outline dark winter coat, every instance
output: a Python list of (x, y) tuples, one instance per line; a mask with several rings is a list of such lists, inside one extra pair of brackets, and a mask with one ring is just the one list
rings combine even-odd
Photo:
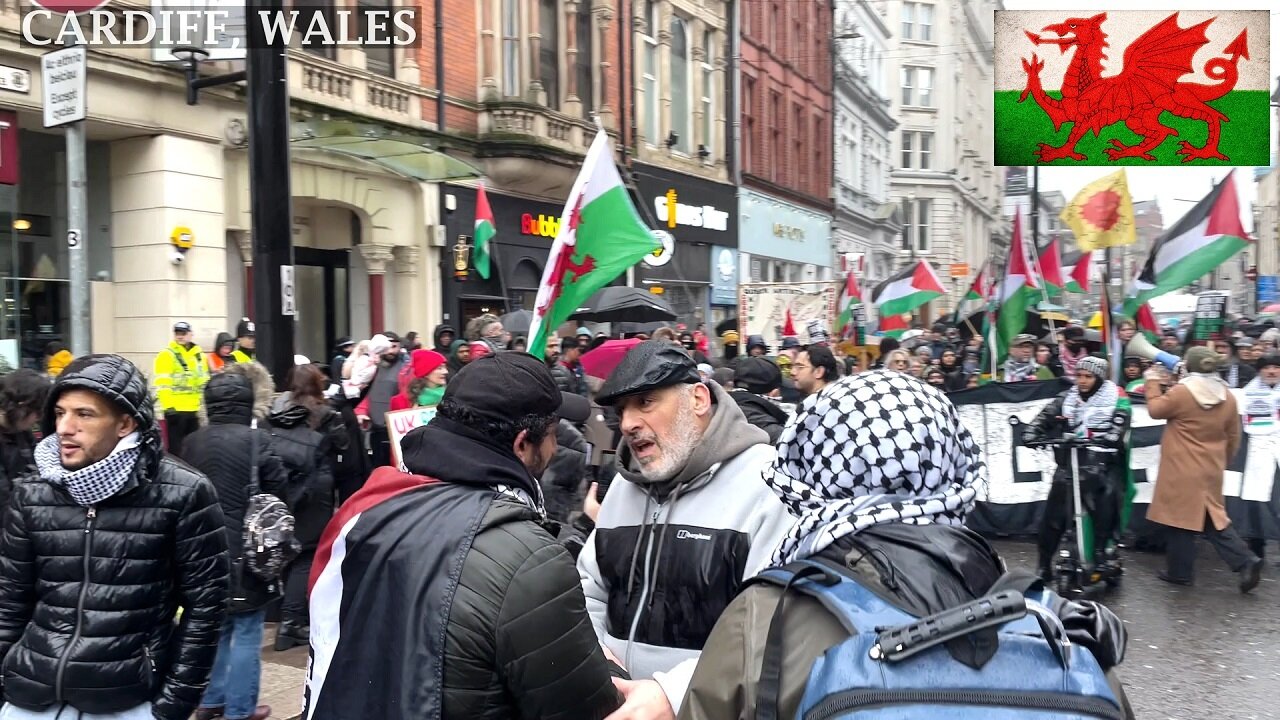
[[(715, 720), (756, 716), (764, 651), (771, 623), (780, 621), (783, 657), (777, 717), (796, 717), (811, 667), (827, 650), (847, 638), (850, 632), (817, 599), (794, 592), (789, 594), (780, 617), (774, 618), (783, 590), (773, 585), (755, 584), (747, 587), (724, 611), (706, 643), (679, 714), (680, 720)], [(816, 559), (845, 573), (878, 596), (915, 615), (925, 616), (969, 602), (986, 594), (1003, 572), (1003, 563), (986, 541), (966, 528), (941, 525), (876, 525), (827, 547)], [(1128, 637), (1122, 622), (1105, 607), (1089, 601), (1073, 602), (1054, 595), (1051, 607), (1072, 642), (1090, 650), (1105, 670), (1122, 661)], [(947, 643), (946, 648), (956, 660), (971, 667), (980, 666), (994, 647), (992, 629)], [(1111, 675), (1111, 686), (1132, 718), (1117, 680)]]
[(787, 412), (776, 403), (769, 399), (740, 389), (727, 393), (739, 406), (746, 418), (748, 423), (764, 430), (768, 433), (770, 443), (776, 443), (789, 419)]
[(32, 433), (20, 431), (16, 432), (5, 430), (0, 432), (0, 523), (3, 522), (4, 509), (7, 508), (14, 484), (21, 478), (31, 473), (34, 466), (33, 456), (35, 440)]
[[(439, 415), (429, 426), (413, 430), (403, 441), (405, 466), (414, 474), (487, 495), (491, 504), (481, 519), (457, 577), (445, 627), (441, 713), (435, 717), (444, 719), (491, 720), (553, 718), (592, 720), (606, 717), (619, 706), (621, 700), (611, 684), (609, 667), (590, 623), (578, 574), (568, 552), (556, 542), (527, 505), (494, 491), (497, 484), (531, 490), (535, 482), (511, 452), (484, 441), (471, 430), (467, 436), (446, 428)], [(391, 561), (404, 552), (422, 555), (441, 552), (444, 543), (435, 542), (429, 531), (395, 540), (395, 550), (377, 551), (357, 546), (352, 553)], [(378, 603), (426, 603), (428, 598), (379, 596), (356, 591), (347, 610), (362, 616), (379, 612)], [(393, 664), (399, 684), (426, 685), (405, 663)], [(424, 493), (407, 502), (431, 503), (451, 494)], [(412, 657), (412, 648), (392, 648), (387, 651)], [(389, 468), (381, 468), (369, 482), (374, 486)], [(400, 717), (427, 717), (408, 710)], [(347, 682), (358, 685), (362, 678), (349, 676)], [(358, 494), (350, 503), (363, 502)], [(415, 697), (430, 695), (414, 690)]]
[(458, 338), (458, 334), (455, 328), (448, 324), (438, 324), (433, 331), (433, 349), (448, 358), (451, 352), (452, 339), (449, 343), (441, 344), (441, 335), (446, 332), (451, 333), (456, 340)]
[[(1077, 449), (1077, 466), (1081, 473), (1090, 477), (1110, 476), (1118, 480), (1123, 475), (1125, 468), (1125, 447), (1129, 429), (1131, 414), (1126, 403), (1118, 403), (1105, 430), (1089, 430), (1089, 447)], [(1068, 423), (1062, 414), (1065, 398), (1072, 391), (1068, 389), (1043, 408), (1041, 412), (1023, 430), (1023, 442), (1033, 442), (1060, 439), (1069, 431)], [(1053, 447), (1057, 467), (1053, 482), (1066, 483), (1071, 481), (1071, 450), (1069, 446), (1061, 445)], [(1091, 448), (1103, 449), (1099, 453)]]
[(556, 384), (561, 391), (588, 397), (588, 389), (581, 365), (571, 368), (567, 366), (562, 362), (557, 362), (550, 367), (550, 372)]
[(347, 437), (340, 414), (325, 405), (314, 413), (322, 419), (318, 431), (311, 426), (313, 412), (304, 406), (292, 403), (289, 395), (285, 394), (278, 398), (268, 419), (274, 449), (290, 472), (290, 487), (287, 500), (295, 516), (295, 536), (305, 550), (314, 549), (326, 524), (332, 516), (336, 505), (333, 466), (330, 453), (335, 438)]
[(589, 465), (588, 447), (581, 432), (566, 420), (560, 420), (557, 429), (557, 449), (551, 461), (540, 479), (548, 518), (558, 523), (566, 523), (571, 512), (581, 508), (583, 496), (583, 484)]
[[(81, 389), (99, 393), (127, 411), (138, 421), (142, 449), (134, 473), (115, 496), (89, 509), (77, 505), (66, 491), (34, 475), (24, 479), (14, 490), (0, 546), (0, 640), (4, 701), (37, 712), (63, 702), (84, 713), (115, 713), (150, 702), (157, 720), (186, 720), (195, 709), (209, 679), (228, 598), (228, 558), (222, 513), (212, 484), (202, 475), (175, 458), (164, 456), (146, 379), (138, 369), (119, 356), (91, 355), (73, 361), (57, 381), (44, 412), (43, 431), (54, 433), (54, 405), (62, 391)], [(178, 607), (184, 608), (181, 623), (172, 622)]]
[(229, 366), (224, 372), (212, 377), (205, 388), (202, 408), (208, 422), (184, 442), (185, 460), (208, 477), (215, 487), (224, 517), (224, 526), (231, 566), (231, 613), (249, 612), (263, 607), (283, 591), (278, 582), (265, 582), (244, 568), (244, 520), (250, 494), (249, 483), (253, 466), (257, 465), (260, 490), (285, 499), (289, 476), (282, 462), (272, 449), (272, 438), (266, 430), (250, 427), (257, 413), (265, 414), (270, 402), (271, 378), (259, 363), (242, 363)]

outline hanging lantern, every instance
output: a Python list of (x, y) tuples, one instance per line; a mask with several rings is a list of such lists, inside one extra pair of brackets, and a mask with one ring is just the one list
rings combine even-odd
[(468, 267), (471, 248), (470, 244), (468, 243), (469, 237), (464, 235), (460, 235), (457, 242), (453, 247), (454, 276), (455, 280), (461, 282), (467, 280), (469, 275)]

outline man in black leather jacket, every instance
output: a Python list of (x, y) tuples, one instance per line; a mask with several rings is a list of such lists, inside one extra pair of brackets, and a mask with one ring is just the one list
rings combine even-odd
[[(228, 558), (223, 515), (212, 484), (201, 474), (164, 453), (146, 378), (130, 361), (116, 355), (89, 355), (71, 362), (56, 382), (44, 409), (43, 439), (34, 451), (38, 473), (15, 486), (0, 544), (0, 655), (3, 659), (3, 701), (20, 709), (50, 713), (72, 710), (67, 717), (113, 714), (122, 720), (186, 720), (196, 708), (210, 675), (228, 598)], [(174, 623), (177, 608), (184, 608), (179, 622)]]

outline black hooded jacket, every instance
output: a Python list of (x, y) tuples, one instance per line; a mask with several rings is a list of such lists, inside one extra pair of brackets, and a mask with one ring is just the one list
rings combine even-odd
[[(79, 506), (65, 490), (33, 474), (15, 487), (0, 545), (0, 648), (4, 701), (35, 712), (65, 703), (84, 713), (116, 713), (150, 702), (158, 720), (186, 720), (196, 708), (210, 676), (228, 596), (228, 558), (223, 515), (212, 484), (196, 470), (164, 453), (145, 376), (125, 358), (112, 355), (90, 355), (75, 360), (62, 373), (48, 399), (42, 424), (45, 435), (55, 432), (55, 405), (61, 393), (78, 388), (105, 397), (137, 420), (141, 451), (132, 476), (113, 497), (90, 508)], [(184, 608), (180, 623), (173, 622), (178, 607)]]
[(787, 423), (789, 418), (787, 412), (776, 403), (767, 398), (742, 390), (729, 391), (729, 396), (737, 403), (750, 424), (766, 431), (769, 435), (770, 443), (776, 443)]
[[(493, 720), (501, 718), (603, 718), (617, 708), (620, 702), (609, 678), (609, 669), (587, 614), (585, 599), (574, 562), (527, 505), (493, 491), (499, 484), (536, 494), (536, 482), (517, 459), (463, 426), (438, 416), (428, 426), (411, 431), (403, 441), (404, 463), (411, 473), (492, 493), (493, 499), (464, 560), (446, 625), (442, 717)], [(429, 533), (416, 541), (424, 553), (433, 551)]]
[(346, 432), (339, 413), (326, 406), (315, 411), (324, 415), (322, 430), (312, 429), (312, 411), (300, 404), (294, 404), (286, 394), (278, 399), (268, 419), (274, 449), (290, 472), (290, 487), (287, 500), (295, 516), (295, 536), (305, 550), (315, 548), (324, 529), (335, 509), (335, 483), (331, 455), (334, 437), (346, 437)]
[[(267, 583), (243, 568), (244, 520), (250, 494), (249, 481), (256, 458), (260, 490), (285, 499), (289, 473), (272, 448), (272, 438), (266, 430), (250, 427), (255, 415), (255, 383), (246, 370), (263, 367), (255, 362), (232, 366), (211, 378), (205, 388), (203, 409), (207, 414), (208, 425), (189, 436), (184, 445), (185, 460), (206, 475), (215, 487), (224, 516), (224, 526), (231, 563), (231, 612), (248, 612), (264, 606), (282, 591), (278, 583)], [(269, 384), (271, 379), (262, 368), (261, 373)]]
[(433, 349), (447, 358), (450, 356), (450, 349), (452, 344), (452, 340), (448, 343), (441, 343), (441, 334), (447, 332), (453, 334), (453, 339), (457, 339), (458, 335), (456, 330), (452, 325), (442, 323), (436, 326), (433, 332)]

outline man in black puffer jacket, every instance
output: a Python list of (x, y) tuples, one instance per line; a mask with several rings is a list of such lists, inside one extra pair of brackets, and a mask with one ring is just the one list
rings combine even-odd
[(224, 525), (231, 561), (231, 602), (223, 627), (214, 671), (195, 720), (213, 720), (219, 716), (232, 720), (264, 720), (271, 715), (271, 706), (257, 704), (263, 629), (267, 604), (282, 594), (282, 580), (264, 581), (243, 565), (245, 515), (251, 494), (250, 479), (256, 465), (259, 491), (285, 498), (289, 477), (282, 461), (273, 450), (271, 434), (250, 424), (266, 417), (274, 384), (265, 367), (258, 362), (234, 363), (212, 377), (204, 389), (199, 417), (202, 427), (183, 442), (187, 461), (207, 476), (215, 488), (226, 520)]
[(501, 352), (472, 362), (448, 383), (434, 419), (405, 436), (400, 447), (410, 475), (388, 466), (376, 469), (367, 484), (343, 506), (325, 530), (311, 576), (311, 658), (303, 715), (311, 720), (400, 720), (599, 719), (611, 714), (621, 701), (610, 680), (610, 671), (589, 620), (577, 573), (567, 551), (544, 529), (545, 513), (537, 480), (554, 454), (557, 416), (573, 422), (584, 422), (590, 410), (584, 398), (558, 391), (543, 362), (525, 353)]
[[(196, 708), (210, 675), (228, 598), (228, 558), (223, 515), (212, 484), (196, 470), (164, 454), (146, 379), (130, 361), (115, 355), (89, 355), (73, 361), (59, 377), (44, 408), (43, 439), (34, 452), (38, 473), (15, 486), (0, 544), (0, 655), (3, 659), (3, 700), (14, 707), (50, 715), (72, 708), (66, 717), (118, 713), (120, 720), (186, 720)], [(179, 622), (174, 623), (177, 608), (184, 608)]]

